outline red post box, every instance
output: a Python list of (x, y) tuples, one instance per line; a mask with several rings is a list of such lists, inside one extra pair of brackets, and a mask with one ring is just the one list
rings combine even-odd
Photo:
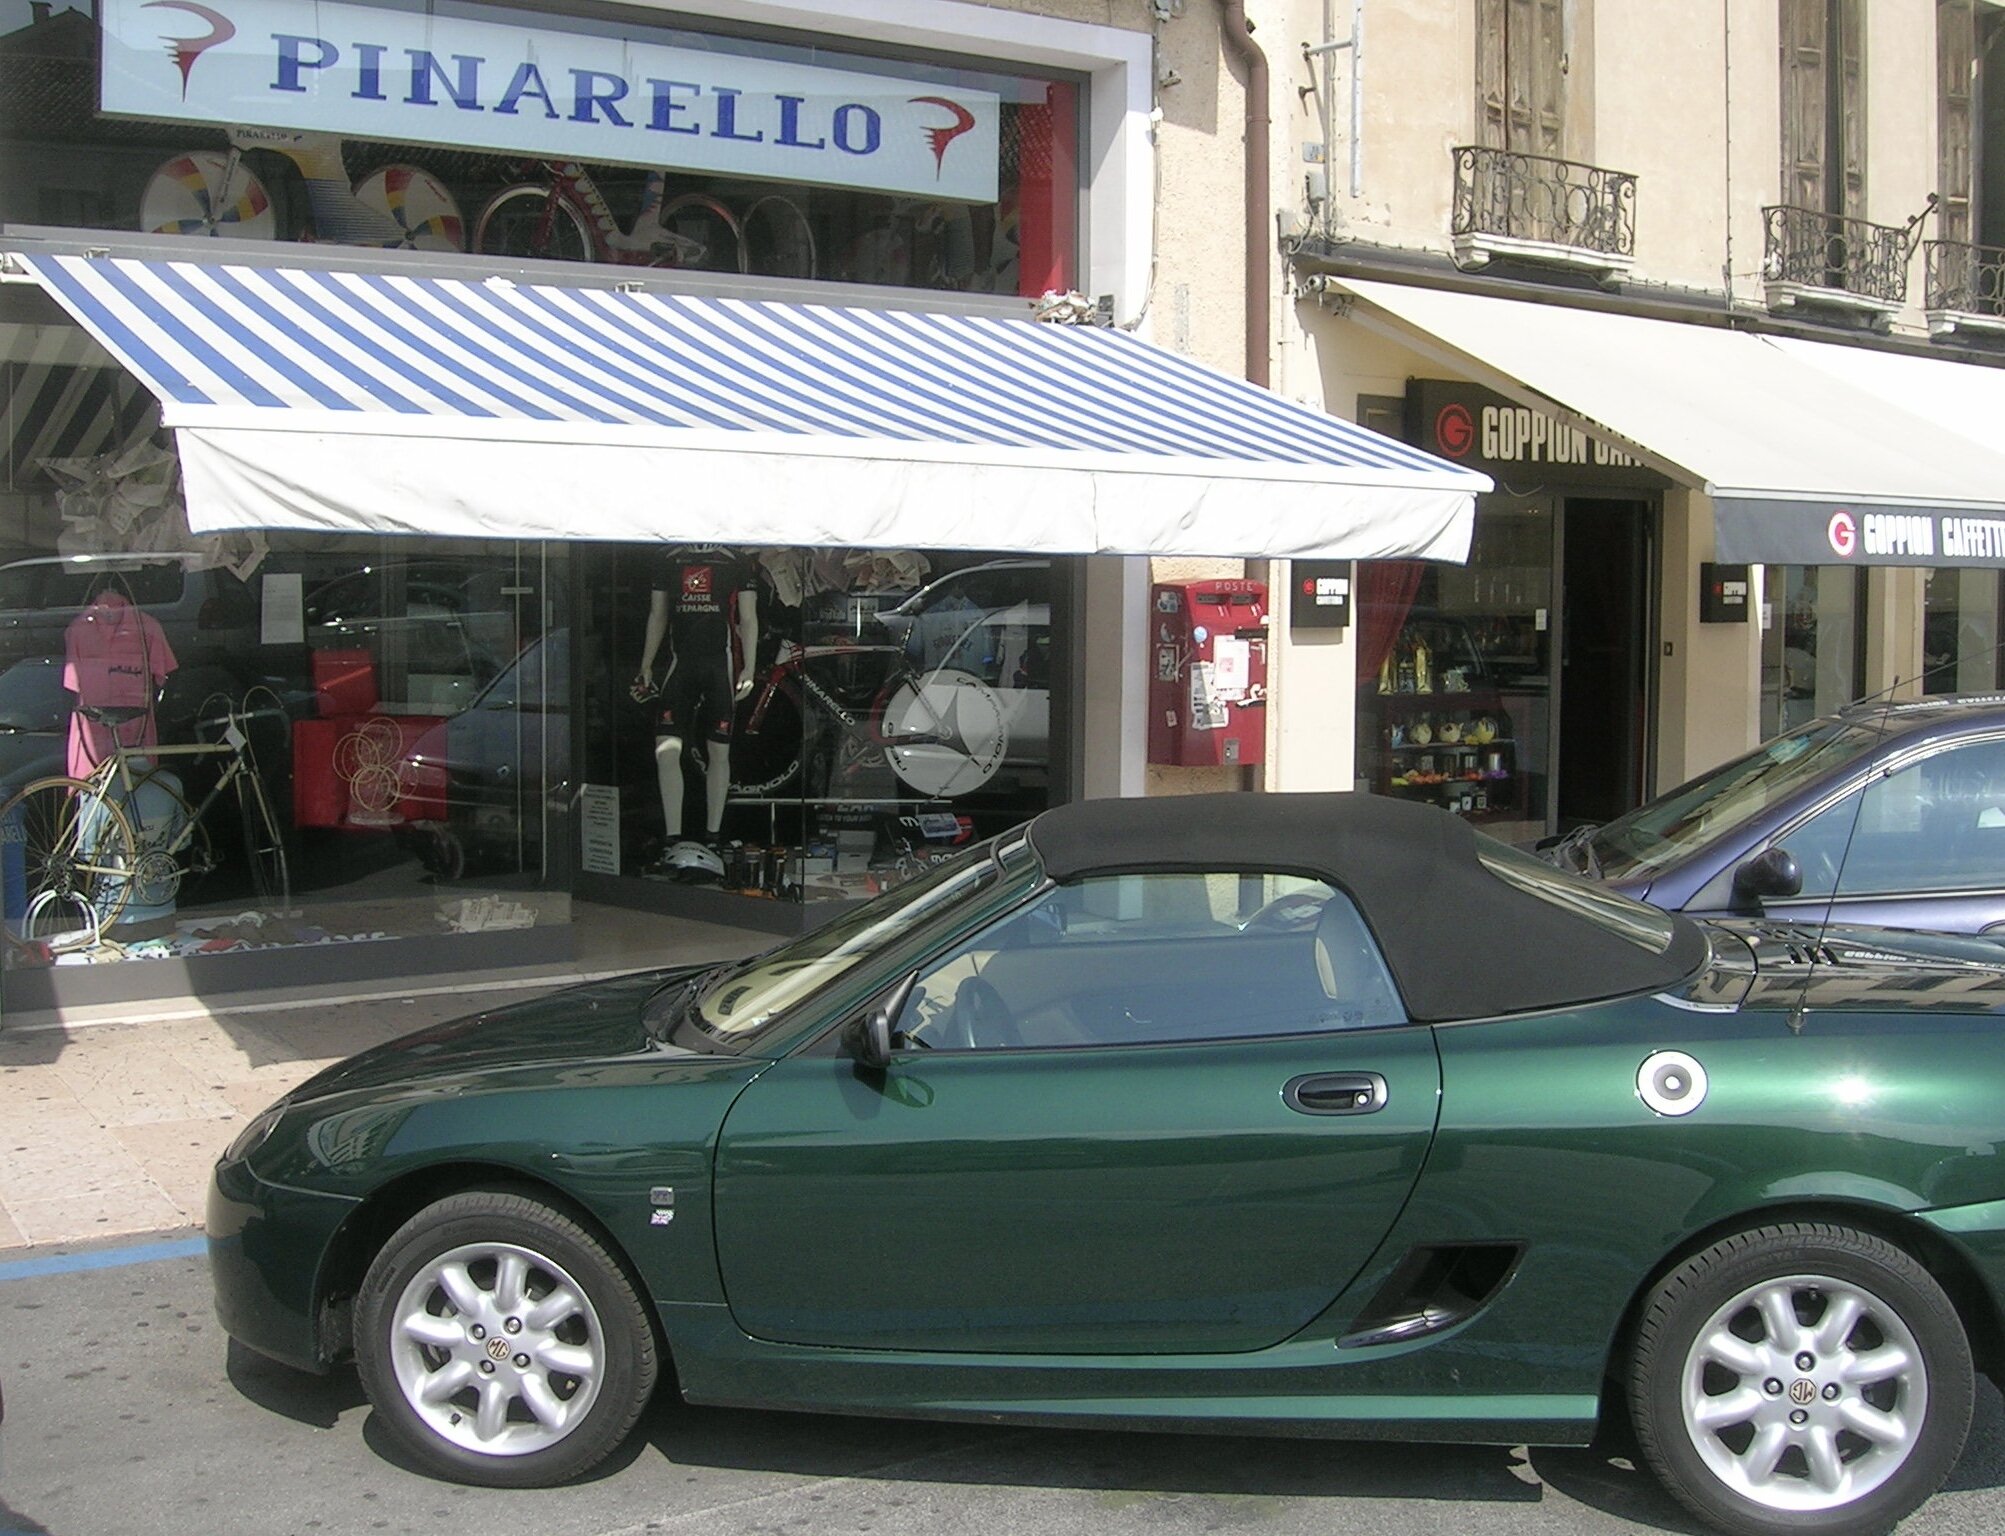
[(1267, 674), (1267, 596), (1265, 582), (1248, 579), (1217, 579), (1154, 584), (1152, 591), (1148, 760), (1153, 763), (1189, 766), (1257, 764), (1265, 760)]

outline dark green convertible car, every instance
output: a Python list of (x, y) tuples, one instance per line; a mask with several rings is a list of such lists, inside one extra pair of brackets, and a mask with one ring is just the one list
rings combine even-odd
[(1984, 940), (1689, 920), (1635, 903), (1485, 838), (1445, 812), (1363, 796), (1230, 795), (1084, 803), (1056, 809), (795, 941), (738, 965), (637, 974), (427, 1030), (333, 1066), (252, 1122), (216, 1166), (208, 1225), (221, 1319), (242, 1343), (308, 1369), (354, 1359), (381, 1423), (422, 1464), (465, 1481), (529, 1487), (578, 1476), (629, 1435), (663, 1374), (693, 1403), (1118, 1427), (1580, 1445), (1622, 1415), (1665, 1484), (1718, 1528), (1764, 1536), (1880, 1532), (1933, 1493), (1960, 1456), (1979, 1369), (2005, 1369), (2005, 953)]

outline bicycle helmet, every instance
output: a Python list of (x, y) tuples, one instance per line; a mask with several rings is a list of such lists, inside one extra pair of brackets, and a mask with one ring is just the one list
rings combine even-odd
[(722, 882), (726, 868), (719, 854), (708, 846), (692, 840), (683, 840), (670, 845), (662, 857), (661, 864), (676, 880), (688, 883)]

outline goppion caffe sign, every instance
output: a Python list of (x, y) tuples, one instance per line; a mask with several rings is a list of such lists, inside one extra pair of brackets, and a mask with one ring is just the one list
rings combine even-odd
[(1669, 484), (1667, 478), (1643, 466), (1632, 456), (1550, 413), (1522, 406), (1494, 392), (1458, 381), (1410, 379), (1406, 396), (1406, 436), (1410, 442), (1441, 457), (1489, 473), (1502, 489), (1526, 490), (1536, 485), (1659, 487)]

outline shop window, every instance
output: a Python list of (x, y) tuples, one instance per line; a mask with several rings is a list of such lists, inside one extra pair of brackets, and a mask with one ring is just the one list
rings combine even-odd
[(1851, 567), (1765, 566), (1761, 734), (1764, 740), (1861, 698), (1863, 692), (1865, 571)]
[[(178, 70), (170, 47), (175, 17), (143, 16), (135, 3), (105, 7), (103, 31), (86, 11), (35, 9), (27, 24), (0, 40), (0, 56), (37, 61), (37, 113), (0, 127), (0, 154), (22, 172), (0, 187), (0, 220), (145, 233), (345, 244), (1027, 296), (1077, 288), (1084, 80), (1000, 67), (872, 56), (829, 45), (466, 5), (436, 13), (420, 48), (359, 49), (331, 38), (278, 47), (269, 60), (274, 87), (243, 126), (241, 100), (215, 95), (213, 120), (200, 113), (216, 72), (194, 54)], [(616, 37), (633, 61), (633, 80), (565, 66), (564, 45)], [(409, 139), (405, 110), (426, 107), (425, 136)]]
[(1988, 691), (1999, 687), (2001, 650), (2000, 638), (2001, 576), (1997, 571), (1944, 569), (1925, 570), (1926, 590), (1923, 635), (1923, 691), (1931, 695)]
[(933, 964), (918, 979), (895, 1026), (906, 1040), (941, 1050), (1102, 1047), (1270, 1036), (1377, 1027), (1405, 1022), (1405, 1015), (1378, 950), (1349, 898), (1318, 881), (1288, 875), (1223, 872), (1092, 878), (1054, 888)]
[(971, 554), (656, 546), (588, 553), (592, 620), (584, 652), (603, 661), (608, 682), (585, 692), (585, 783), (619, 825), (616, 850), (609, 839), (584, 865), (586, 872), (754, 896), (814, 900), (862, 897), (909, 878), (981, 837), (1008, 829), (1051, 802), (1053, 694), (1065, 679), (1052, 628), (1052, 561)]
[[(560, 559), (542, 550), (454, 541), (298, 538), (191, 540), (181, 519), (172, 455), (110, 455), (84, 480), (112, 498), (133, 464), (148, 498), (132, 537), (184, 547), (163, 553), (48, 553), (0, 566), (0, 720), (9, 744), (0, 791), (0, 911), (9, 968), (191, 957), (568, 922), (567, 872), (548, 824), (547, 791), (568, 775), (568, 683)], [(25, 498), (23, 525), (44, 548), (100, 530), (88, 504), (50, 492)]]

